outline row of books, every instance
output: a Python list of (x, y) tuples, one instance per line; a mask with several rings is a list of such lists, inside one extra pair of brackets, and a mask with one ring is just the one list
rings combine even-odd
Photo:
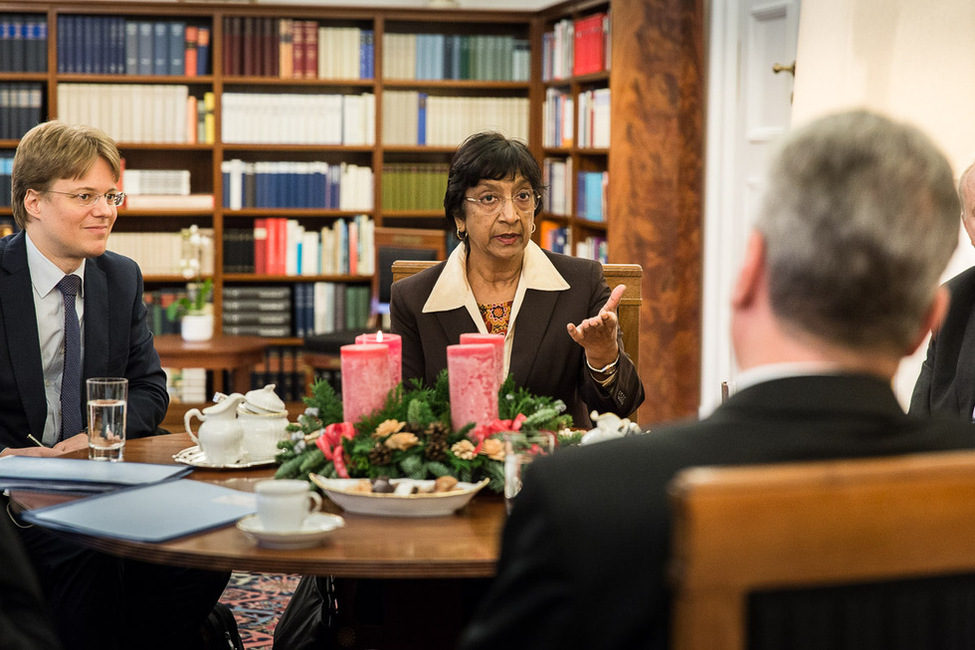
[(181, 169), (176, 170), (156, 169), (137, 169), (125, 168), (122, 174), (120, 188), (128, 194), (137, 195), (146, 194), (169, 195), (190, 195), (190, 182), (191, 178), (189, 170)]
[[(183, 256), (183, 236), (181, 232), (129, 232), (114, 230), (110, 236), (107, 249), (131, 258), (138, 263), (143, 275), (179, 275), (182, 270), (180, 262)], [(213, 246), (204, 248), (199, 273), (205, 276), (212, 276), (214, 268)], [(213, 228), (200, 228), (201, 234), (213, 239)]]
[(206, 75), (209, 69), (210, 27), (179, 20), (137, 20), (116, 16), (86, 15), (59, 15), (57, 36), (58, 58), (58, 72), (62, 74), (115, 74), (187, 76), (192, 77)]
[(383, 165), (381, 192), (381, 202), (383, 210), (442, 210), (444, 193), (446, 188), (449, 169), (449, 163), (387, 163)]
[(543, 34), (542, 45), (542, 76), (544, 82), (608, 70), (610, 66), (611, 45), (610, 22), (608, 12), (598, 12), (574, 20), (567, 18), (556, 23), (551, 31)]
[(325, 27), (313, 20), (301, 20), (235, 16), (224, 18), (223, 70), (225, 74), (234, 75), (292, 78), (347, 79), (371, 79), (374, 75), (374, 31), (352, 27)]
[(362, 146), (372, 146), (375, 142), (375, 97), (372, 93), (354, 94), (223, 93), (222, 98), (222, 140), (226, 143), (312, 144)]
[(561, 215), (568, 215), (572, 208), (572, 189), (571, 185), (572, 173), (572, 158), (545, 158), (542, 166), (543, 182), (548, 189), (543, 198), (545, 211), (552, 214)]
[(273, 338), (300, 337), (350, 330), (360, 330), (368, 325), (371, 312), (369, 284), (315, 282), (276, 287), (256, 286), (226, 287), (224, 292), (222, 318), (222, 332), (228, 335), (260, 336)]
[(578, 128), (577, 139), (579, 147), (592, 148), (608, 148), (610, 144), (611, 97), (609, 88), (602, 88), (581, 92), (578, 97)]
[(224, 272), (295, 276), (344, 275), (357, 275), (368, 276), (374, 274), (374, 221), (366, 215), (359, 215), (351, 219), (337, 219), (331, 225), (320, 228), (306, 227), (296, 220), (277, 217), (263, 217), (254, 219), (252, 227), (224, 227)]
[(305, 366), (300, 348), (292, 346), (270, 346), (266, 349), (264, 361), (253, 368), (251, 375), (251, 385), (252, 389), (262, 388), (268, 384), (274, 384), (276, 393), (286, 402), (300, 402), (305, 395), (310, 384), (305, 374)]
[(373, 205), (373, 173), (371, 168), (347, 163), (331, 164), (324, 162), (271, 161), (263, 162), (245, 162), (239, 158), (221, 162), (223, 190), (223, 207), (234, 210), (245, 208), (313, 208), (351, 210), (371, 210)]
[(570, 231), (567, 227), (558, 225), (556, 222), (542, 220), (539, 225), (539, 243), (541, 247), (556, 253), (565, 254), (571, 254), (570, 237)]
[(432, 96), (416, 91), (402, 91), (388, 90), (383, 93), (383, 114), (382, 135), (384, 144), (391, 145), (457, 147), (469, 134), (488, 129), (499, 131), (508, 137), (528, 140), (529, 100), (523, 97), (486, 97)]
[(22, 14), (0, 13), (0, 72), (28, 72), (45, 73), (47, 69), (47, 23), (46, 16), (42, 14)]
[(31, 128), (43, 120), (44, 115), (43, 106), (43, 94), (42, 85), (37, 83), (0, 83), (0, 140), (7, 139), (18, 139), (22, 136)]
[(530, 79), (530, 45), (527, 40), (508, 35), (403, 34), (386, 32), (383, 39), (383, 76), (387, 79), (525, 81)]
[(336, 283), (330, 282), (317, 282), (309, 284), (295, 284), (295, 335), (301, 337), (344, 331), (362, 330), (369, 325), (372, 308), (371, 303), (371, 287), (367, 284)]
[[(90, 84), (60, 83), (57, 88), (58, 118), (65, 122), (86, 124), (100, 128), (118, 141), (125, 143), (171, 143), (212, 142), (212, 94), (202, 102), (190, 101), (189, 86), (177, 84)], [(199, 140), (201, 130), (204, 138)]]
[(202, 368), (162, 368), (166, 374), (167, 389), (171, 403), (200, 403), (209, 401), (211, 381), (206, 370)]
[(551, 87), (546, 90), (546, 96), (543, 102), (542, 119), (542, 135), (544, 147), (571, 147), (574, 141), (573, 127), (574, 123), (574, 99), (571, 94), (555, 87)]
[(576, 186), (577, 190), (576, 205), (575, 211), (578, 216), (591, 221), (604, 221), (608, 172), (578, 172)]
[(578, 257), (596, 260), (604, 264), (608, 263), (608, 244), (605, 236), (590, 236), (585, 239), (577, 243), (575, 249), (575, 255)]

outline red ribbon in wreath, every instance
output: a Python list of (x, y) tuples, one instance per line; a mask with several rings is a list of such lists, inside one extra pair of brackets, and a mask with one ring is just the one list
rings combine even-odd
[(344, 455), (344, 449), (341, 443), (342, 438), (353, 439), (355, 435), (354, 425), (349, 422), (342, 422), (328, 425), (316, 440), (316, 444), (326, 458), (332, 461), (336, 472), (341, 478), (349, 478)]

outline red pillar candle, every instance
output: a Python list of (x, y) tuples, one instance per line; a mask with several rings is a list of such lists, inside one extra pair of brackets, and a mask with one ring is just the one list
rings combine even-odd
[(495, 362), (499, 378), (499, 389), (505, 378), (504, 369), (504, 344), (505, 336), (498, 334), (466, 333), (461, 333), (459, 339), (459, 344), (489, 344), (495, 347)]
[(388, 346), (390, 389), (394, 387), (400, 383), (402, 379), (402, 340), (399, 335), (380, 331), (376, 333), (359, 334), (355, 339), (355, 344), (382, 344)]
[(342, 346), (340, 350), (341, 359), (343, 415), (345, 421), (354, 422), (382, 407), (389, 390), (388, 382), (389, 372), (389, 353), (388, 346), (384, 344), (356, 344)]
[(498, 393), (500, 386), (498, 379), (499, 375), (495, 367), (495, 346), (491, 344), (461, 344), (446, 346), (447, 356), (452, 424), (455, 431), (472, 422), (477, 424), (493, 422), (498, 416)]

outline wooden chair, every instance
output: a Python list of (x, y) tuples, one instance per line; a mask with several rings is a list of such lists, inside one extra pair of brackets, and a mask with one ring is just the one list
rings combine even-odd
[[(623, 344), (626, 352), (630, 357), (639, 372), (640, 326), (640, 313), (642, 302), (641, 284), (642, 280), (642, 266), (635, 264), (603, 264), (603, 271), (608, 284), (611, 289), (620, 284), (625, 284), (626, 288), (618, 309), (618, 318), (623, 334)], [(432, 266), (435, 262), (413, 261), (402, 260), (394, 262), (392, 266), (393, 283)]]
[[(961, 451), (872, 459), (725, 468), (693, 468), (679, 473), (670, 486), (674, 513), (672, 572), (674, 591), (672, 647), (679, 650), (735, 650), (745, 648), (907, 647), (916, 648), (975, 647), (975, 452)], [(893, 639), (907, 640), (905, 645), (894, 645)]]

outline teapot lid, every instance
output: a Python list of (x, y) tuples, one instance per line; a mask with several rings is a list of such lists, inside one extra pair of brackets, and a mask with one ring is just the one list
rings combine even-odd
[(267, 384), (263, 388), (249, 391), (245, 396), (244, 407), (252, 412), (259, 413), (264, 413), (281, 412), (286, 411), (286, 406), (284, 402), (275, 392), (276, 384)]

